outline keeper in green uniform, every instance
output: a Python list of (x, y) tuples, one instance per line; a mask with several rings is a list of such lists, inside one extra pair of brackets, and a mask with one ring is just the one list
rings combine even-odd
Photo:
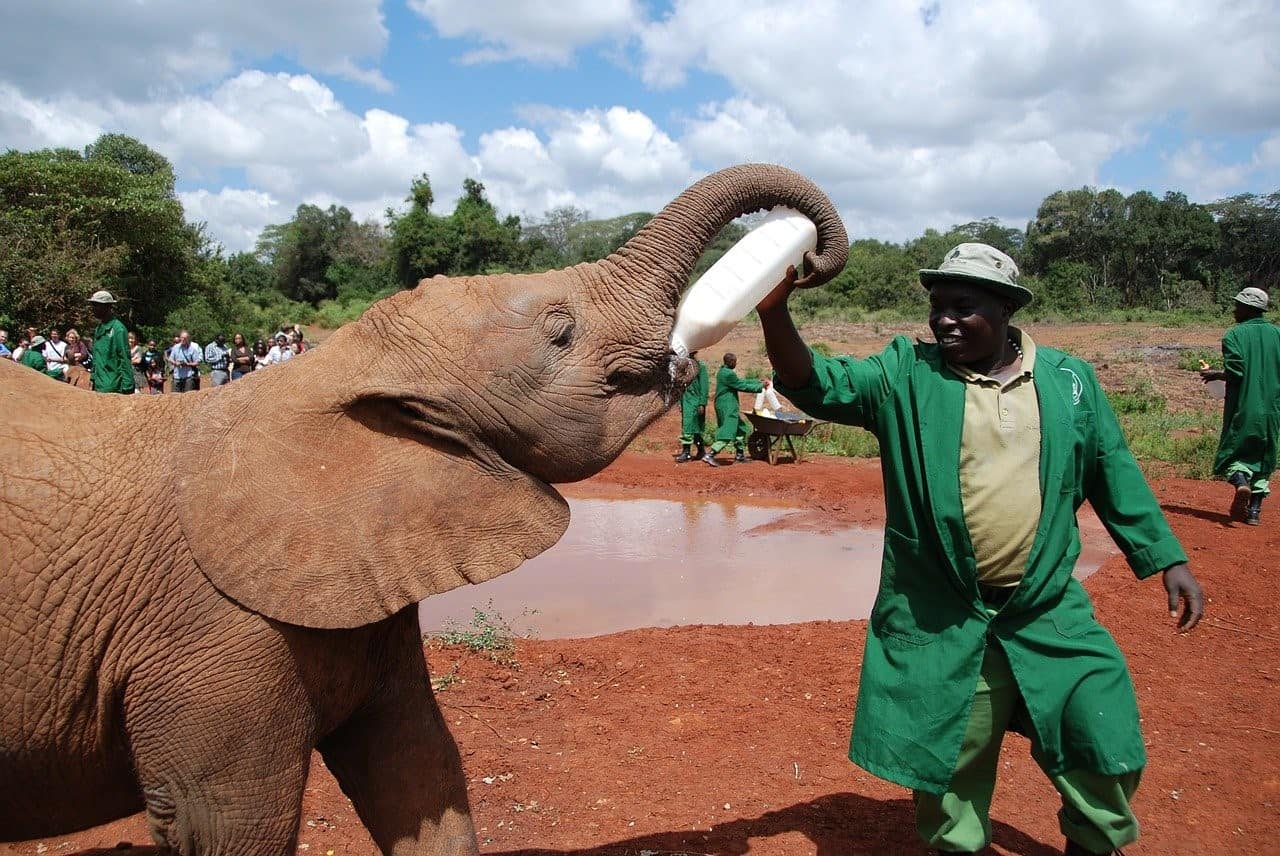
[(896, 337), (883, 352), (865, 359), (823, 357), (807, 348), (790, 318), (786, 300), (796, 281), (794, 271), (757, 307), (779, 391), (813, 416), (866, 428), (879, 439), (886, 505), (886, 530), (879, 591), (869, 623), (849, 757), (874, 774), (915, 790), (917, 830), (929, 846), (944, 852), (977, 852), (990, 843), (989, 810), (1003, 735), (1011, 728), (1030, 737), (1032, 754), (1061, 795), (1060, 825), (1070, 854), (1108, 853), (1138, 838), (1138, 824), (1128, 806), (1146, 761), (1133, 686), (1124, 659), (1110, 635), (1094, 618), (1090, 600), (1072, 574), (1081, 546), (1075, 512), (1087, 498), (1140, 579), (1162, 572), (1171, 616), (1186, 602), (1178, 627), (1192, 629), (1203, 613), (1203, 596), (1088, 363), (1055, 350), (1037, 347), (1027, 334), (1009, 326), (1011, 315), (1031, 299), (1010, 257), (984, 244), (963, 244), (950, 251), (938, 269), (919, 272), (930, 299), (929, 323), (937, 344)]
[(1259, 288), (1245, 288), (1235, 297), (1234, 316), (1237, 323), (1223, 338), (1224, 371), (1206, 369), (1200, 373), (1205, 381), (1222, 380), (1226, 382), (1222, 431), (1214, 468), (1215, 474), (1225, 477), (1236, 490), (1230, 516), (1238, 518), (1243, 515), (1246, 524), (1259, 525), (1262, 501), (1269, 493), (1269, 476), (1275, 470), (1280, 432), (1280, 328), (1263, 319), (1269, 300), (1267, 293)]
[[(681, 398), (682, 432), (680, 437), (681, 451), (676, 457), (677, 464), (704, 457), (704, 440), (706, 409), (709, 392), (708, 372), (705, 364), (694, 353), (690, 355), (697, 365), (697, 374), (695, 379), (686, 389)], [(691, 446), (696, 447), (694, 454), (690, 454)]]
[(714, 456), (731, 443), (735, 450), (735, 462), (745, 463), (744, 448), (748, 431), (742, 422), (738, 394), (742, 392), (757, 393), (764, 389), (765, 384), (760, 381), (740, 378), (736, 372), (736, 354), (726, 352), (716, 377), (716, 389), (714, 402), (718, 424), (714, 443), (701, 459), (713, 467), (720, 466)]
[(45, 374), (48, 374), (46, 361), (43, 356), (42, 350), (47, 340), (42, 336), (36, 335), (31, 338), (18, 361), (21, 364)]
[(100, 392), (131, 394), (135, 391), (135, 386), (126, 329), (121, 321), (114, 317), (115, 298), (108, 291), (98, 290), (89, 299), (90, 306), (99, 323), (94, 332), (92, 380), (94, 390)]

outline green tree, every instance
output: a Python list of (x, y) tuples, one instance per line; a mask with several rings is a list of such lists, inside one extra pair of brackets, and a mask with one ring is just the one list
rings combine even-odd
[(326, 209), (304, 203), (296, 209), (294, 217), (288, 223), (268, 225), (259, 238), (256, 254), (271, 263), (277, 289), (288, 298), (313, 304), (336, 297), (341, 289), (358, 280), (362, 291), (368, 282), (385, 280), (383, 269), (387, 253), (386, 239), (379, 225), (358, 223), (346, 207), (331, 205)]
[(393, 264), (398, 281), (405, 286), (412, 286), (422, 279), (441, 274), (455, 276), (523, 269), (529, 254), (521, 243), (521, 225), (518, 217), (508, 216), (500, 220), (494, 207), (485, 196), (483, 183), (469, 178), (463, 181), (463, 193), (452, 214), (444, 218), (429, 211), (434, 198), (426, 175), (414, 181), (407, 196), (408, 210), (401, 214), (389, 212)]
[(0, 154), (0, 313), (27, 324), (90, 323), (85, 298), (98, 288), (109, 288), (121, 302), (119, 310), (126, 323), (134, 326), (159, 322), (193, 289), (192, 268), (199, 231), (186, 223), (181, 206), (173, 194), (173, 171), (166, 160), (137, 141), (121, 135), (107, 135), (89, 147), (92, 157), (65, 149)]
[(90, 161), (97, 161), (114, 164), (137, 176), (149, 176), (159, 179), (167, 185), (170, 195), (174, 193), (175, 177), (172, 166), (167, 159), (132, 137), (117, 133), (103, 134), (93, 143), (85, 147), (84, 158)]
[(1218, 201), (1207, 207), (1218, 223), (1220, 240), (1214, 263), (1217, 280), (1225, 285), (1216, 289), (1218, 299), (1223, 302), (1231, 298), (1239, 286), (1251, 286), (1274, 290), (1280, 282), (1280, 191), (1265, 195), (1241, 194)]
[(953, 226), (949, 233), (963, 239), (959, 242), (977, 242), (992, 246), (1006, 253), (1018, 263), (1021, 268), (1023, 264), (1022, 255), (1026, 236), (1024, 230), (1002, 226), (996, 217), (989, 217)]

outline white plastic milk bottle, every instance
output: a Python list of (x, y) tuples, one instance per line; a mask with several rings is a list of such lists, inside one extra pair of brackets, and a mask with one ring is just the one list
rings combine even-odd
[(736, 244), (687, 290), (678, 307), (671, 340), (672, 351), (682, 357), (719, 342), (783, 279), (788, 266), (793, 266), (800, 272), (804, 253), (816, 249), (817, 228), (808, 217), (790, 208), (776, 207), (769, 212), (761, 223)]

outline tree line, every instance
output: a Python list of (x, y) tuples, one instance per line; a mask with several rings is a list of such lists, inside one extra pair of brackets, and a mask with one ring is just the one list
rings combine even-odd
[[(453, 212), (438, 212), (429, 175), (412, 180), (403, 207), (388, 209), (380, 220), (360, 221), (344, 206), (299, 205), (289, 221), (265, 228), (252, 251), (226, 254), (201, 225), (188, 222), (175, 192), (175, 170), (163, 156), (129, 136), (107, 133), (82, 150), (52, 149), (0, 154), (0, 327), (88, 324), (85, 297), (101, 287), (116, 293), (128, 326), (160, 340), (184, 326), (203, 341), (221, 330), (260, 335), (286, 321), (332, 327), (356, 317), (371, 301), (429, 277), (547, 270), (600, 259), (620, 247), (653, 216), (645, 211), (601, 220), (576, 207), (561, 207), (529, 219), (498, 212), (479, 181), (468, 178)], [(1050, 193), (1023, 230), (1006, 226), (991, 218), (934, 230), (900, 243), (867, 239), (853, 240), (847, 267), (830, 285), (799, 296), (799, 311), (847, 318), (874, 311), (913, 312), (925, 301), (915, 271), (938, 264), (946, 250), (963, 240), (987, 242), (1014, 256), (1037, 297), (1033, 312), (1068, 317), (1098, 316), (1113, 310), (1180, 310), (1219, 313), (1243, 285), (1271, 288), (1280, 274), (1280, 193), (1240, 195), (1201, 205), (1181, 195), (1085, 188)], [(698, 275), (747, 231), (741, 222), (728, 225), (699, 262)]]

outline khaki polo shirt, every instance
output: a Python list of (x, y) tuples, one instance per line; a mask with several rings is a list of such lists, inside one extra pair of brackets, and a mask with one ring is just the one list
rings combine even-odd
[(1038, 400), (1033, 381), (1036, 348), (1030, 337), (1016, 328), (1009, 328), (1023, 350), (1021, 374), (1004, 383), (961, 366), (947, 365), (965, 384), (965, 408), (959, 467), (959, 476), (964, 515), (975, 554), (978, 582), (993, 586), (1015, 586), (1022, 578), (1039, 523), (1042, 504), (1039, 475), (1041, 433)]

